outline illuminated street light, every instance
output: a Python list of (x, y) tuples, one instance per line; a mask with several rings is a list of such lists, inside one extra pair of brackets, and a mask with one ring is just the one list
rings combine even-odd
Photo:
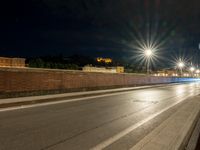
[(193, 67), (191, 67), (190, 70), (192, 72), (194, 72), (195, 68)]
[(184, 63), (183, 62), (179, 62), (178, 65), (179, 68), (183, 68), (184, 67)]
[(149, 58), (150, 57), (151, 57), (153, 53), (151, 49), (146, 49), (144, 52), (145, 56)]
[(180, 68), (181, 74), (182, 77), (182, 70), (185, 65), (184, 62), (180, 61), (182, 62), (178, 62), (178, 65), (177, 63), (179, 70)]
[(194, 73), (195, 69), (194, 67), (190, 67), (191, 75), (192, 76), (194, 76), (193, 71)]
[(200, 70), (198, 68), (196, 71), (196, 76), (200, 77), (199, 76)]
[(146, 58), (147, 62), (147, 73), (148, 75), (150, 71), (149, 67), (150, 69), (150, 60), (153, 55), (153, 53), (152, 49), (146, 49), (145, 51), (144, 49), (144, 54)]
[(159, 56), (158, 58), (159, 52), (161, 49), (162, 44), (160, 43), (156, 43), (159, 41), (155, 41), (152, 39), (141, 40), (137, 39), (139, 40), (136, 39), (136, 44), (132, 46), (134, 46), (134, 49), (138, 50), (134, 52), (137, 53), (134, 56), (136, 60), (140, 63), (140, 65), (144, 64), (148, 75), (150, 72), (152, 64), (153, 65), (155, 65), (155, 62), (159, 60)]

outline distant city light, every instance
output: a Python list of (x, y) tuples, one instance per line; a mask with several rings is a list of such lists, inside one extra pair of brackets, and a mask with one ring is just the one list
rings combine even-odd
[(194, 67), (190, 67), (190, 71), (193, 72), (194, 72), (195, 68)]
[(174, 73), (173, 72), (172, 76), (178, 76), (178, 74)]
[(199, 68), (198, 70), (197, 68), (196, 73), (199, 74), (200, 72)]

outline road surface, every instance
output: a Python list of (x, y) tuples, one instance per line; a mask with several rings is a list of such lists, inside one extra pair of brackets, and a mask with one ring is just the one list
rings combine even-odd
[(130, 91), (128, 92), (122, 92), (94, 98), (85, 98), (85, 100), (70, 102), (64, 102), (64, 103), (13, 110), (1, 111), (0, 114), (0, 150), (75, 150), (102, 149), (125, 150), (131, 148), (143, 138), (171, 115), (183, 104), (185, 99), (200, 94), (200, 83), (196, 83), (178, 84)]

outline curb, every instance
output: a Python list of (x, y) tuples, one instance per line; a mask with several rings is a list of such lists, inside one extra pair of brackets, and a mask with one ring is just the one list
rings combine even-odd
[(185, 149), (186, 150), (195, 150), (196, 149), (197, 150), (197, 146), (199, 146), (198, 143), (199, 145), (198, 141), (200, 137), (200, 117), (197, 121), (197, 122), (191, 136), (187, 145)]

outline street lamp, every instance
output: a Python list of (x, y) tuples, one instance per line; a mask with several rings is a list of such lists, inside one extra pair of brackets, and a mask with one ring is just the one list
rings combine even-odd
[(179, 62), (178, 64), (178, 68), (179, 68), (181, 72), (181, 77), (182, 75), (182, 70), (185, 65), (184, 62)]
[(194, 72), (195, 68), (193, 67), (191, 67), (190, 70), (192, 72)]
[(199, 76), (200, 70), (198, 68), (196, 71), (196, 76), (200, 77)]
[(194, 73), (195, 69), (194, 67), (190, 67), (191, 74), (193, 77), (193, 71)]
[(150, 71), (149, 67), (150, 69), (150, 60), (153, 54), (153, 53), (152, 49), (146, 49), (145, 51), (144, 49), (144, 54), (146, 58), (147, 62), (147, 73), (148, 75)]
[(146, 49), (144, 52), (146, 57), (148, 58), (152, 56), (153, 53), (151, 49)]

